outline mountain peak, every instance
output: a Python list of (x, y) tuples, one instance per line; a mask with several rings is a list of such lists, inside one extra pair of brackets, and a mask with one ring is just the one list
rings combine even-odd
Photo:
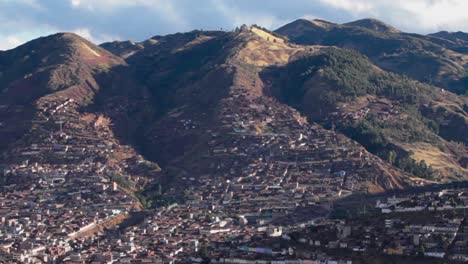
[[(0, 78), (0, 87), (4, 87), (3, 92), (13, 102), (29, 102), (37, 99), (45, 95), (50, 94), (73, 87), (79, 87), (73, 91), (80, 90), (81, 94), (75, 92), (76, 99), (83, 99), (82, 94), (89, 95), (94, 94), (89, 84), (94, 82), (94, 75), (100, 72), (106, 72), (111, 68), (118, 65), (125, 65), (125, 61), (121, 58), (116, 56), (104, 49), (97, 46), (79, 35), (72, 33), (58, 33), (30, 41), (16, 48), (2, 53), (0, 72), (4, 72)], [(92, 89), (97, 89), (95, 84)]]
[(362, 19), (344, 24), (344, 25), (351, 26), (357, 26), (366, 28), (372, 30), (387, 33), (397, 33), (401, 32), (397, 29), (379, 20), (372, 18), (365, 18), (367, 19)]
[(285, 65), (289, 60), (297, 51), (306, 49), (304, 47), (298, 48), (293, 45), (284, 37), (276, 33), (266, 29), (254, 25), (252, 26), (243, 26), (238, 33), (237, 37), (243, 45), (238, 54), (238, 58), (245, 63), (261, 67), (266, 67), (276, 65)]
[(307, 20), (317, 26), (325, 28), (327, 28), (331, 27), (336, 26), (336, 24), (325, 20), (319, 19), (314, 19), (310, 20)]
[(270, 31), (263, 28), (261, 28), (257, 26), (251, 26), (250, 29), (251, 32), (260, 37), (266, 40), (271, 41), (275, 43), (285, 43), (285, 39)]
[(294, 39), (299, 36), (303, 35), (305, 31), (311, 34), (310, 35), (318, 36), (322, 35), (323, 32), (331, 30), (339, 25), (323, 20), (317, 19), (311, 20), (313, 19), (307, 19), (303, 18), (294, 21), (279, 28), (275, 32), (281, 35), (286, 36), (290, 39)]
[(69, 32), (58, 32), (58, 33), (47, 36), (45, 37), (48, 38), (60, 38), (72, 40), (83, 40), (84, 38), (79, 35), (75, 33)]
[(429, 35), (432, 36), (440, 38), (445, 39), (456, 42), (468, 42), (468, 33), (466, 33), (461, 31), (453, 32), (443, 31), (442, 31), (435, 33)]
[(298, 26), (302, 25), (310, 27), (311, 26), (316, 26), (314, 27), (325, 29), (333, 27), (337, 25), (337, 24), (325, 20), (319, 19), (312, 19), (303, 18), (296, 20), (286, 26), (290, 25), (293, 26)]
[(18, 47), (20, 50), (23, 46), (28, 48), (31, 46), (53, 44), (59, 46), (57, 45), (67, 46), (75, 44), (73, 43), (89, 42), (84, 38), (74, 33), (68, 32), (59, 32), (61, 33), (57, 33), (32, 40)]
[(24, 55), (32, 53), (36, 54), (36, 56), (46, 55), (50, 58), (53, 53), (61, 56), (59, 57), (67, 56), (70, 58), (90, 60), (94, 58), (106, 57), (115, 62), (120, 63), (124, 62), (119, 58), (114, 56), (109, 52), (101, 48), (84, 38), (74, 33), (66, 32), (62, 32), (32, 40), (18, 47), (8, 51), (6, 51), (14, 56), (14, 54), (19, 55), (23, 54)]

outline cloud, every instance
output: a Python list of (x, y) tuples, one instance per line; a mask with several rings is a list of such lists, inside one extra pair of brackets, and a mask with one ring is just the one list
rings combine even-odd
[(19, 39), (15, 36), (14, 35), (10, 35), (5, 37), (5, 41), (1, 42), (0, 43), (0, 50), (4, 50), (12, 48), (10, 47), (15, 47), (25, 42)]
[(292, 1), (276, 0), (206, 0), (202, 1), (184, 0), (0, 0), (0, 49), (11, 48), (18, 44), (18, 40), (22, 42), (59, 31), (76, 31), (95, 42), (107, 41), (113, 38), (141, 41), (153, 36), (188, 31), (195, 29), (231, 29), (242, 24), (256, 24), (272, 29), (279, 27), (298, 18), (307, 17), (319, 18), (339, 23), (343, 23), (366, 17), (377, 18), (407, 32), (427, 33), (442, 30), (455, 31), (459, 30), (468, 31), (468, 17), (465, 13), (468, 8), (468, 0), (296, 0)]
[(71, 3), (72, 7), (79, 7), (81, 5), (81, 1), (79, 0), (71, 0)]
[(0, 25), (2, 25), (0, 29), (0, 50), (7, 50), (15, 47), (33, 39), (43, 36), (55, 33), (59, 30), (56, 28), (46, 24), (37, 24), (34, 20), (26, 19), (22, 17), (17, 17), (15, 20), (5, 19), (0, 12)]
[(94, 12), (101, 14), (110, 14), (114, 13), (123, 9), (132, 8), (136, 8), (147, 9), (152, 11), (157, 14), (164, 19), (179, 26), (183, 26), (186, 25), (184, 18), (179, 14), (178, 10), (180, 9), (173, 4), (179, 1), (155, 0), (98, 0), (100, 1), (92, 0), (70, 0), (70, 3), (73, 8), (81, 8), (89, 11)]
[(368, 12), (372, 11), (373, 7), (372, 3), (374, 3), (377, 1), (369, 1), (357, 0), (353, 1), (345, 0), (321, 0), (319, 1), (323, 3), (332, 6), (332, 7), (347, 10), (353, 13), (361, 13)]
[(91, 32), (93, 31), (88, 28), (79, 28), (69, 31), (73, 33), (74, 33), (94, 43), (100, 44), (101, 43), (116, 40), (120, 40), (120, 37), (112, 35), (102, 34), (94, 34)]
[(229, 23), (231, 28), (239, 26), (243, 24), (257, 24), (267, 28), (273, 29), (287, 22), (280, 19), (273, 14), (264, 13), (258, 12), (258, 9), (248, 11), (239, 9), (238, 7), (225, 1), (219, 0), (212, 0), (211, 2), (216, 10), (226, 18)]
[(323, 4), (330, 7), (343, 10), (349, 13), (355, 18), (367, 17), (369, 16), (382, 19), (396, 26), (410, 31), (429, 32), (443, 29), (450, 30), (468, 30), (468, 17), (467, 13), (468, 7), (468, 1), (464, 0), (371, 0), (318, 0)]
[(25, 6), (39, 10), (37, 9), (42, 9), (43, 7), (38, 0), (0, 0), (0, 6), (3, 4), (13, 4)]
[(32, 39), (37, 38), (41, 36), (51, 34), (57, 32), (55, 31), (45, 31), (47, 32), (42, 31), (38, 32), (32, 31), (30, 32), (21, 32), (14, 34), (1, 34), (0, 32), (0, 50), (6, 50), (11, 49), (20, 45)]

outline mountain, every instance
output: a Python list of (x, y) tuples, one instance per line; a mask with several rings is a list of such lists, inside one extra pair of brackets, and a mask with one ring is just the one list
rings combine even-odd
[(123, 58), (127, 58), (131, 56), (140, 50), (144, 49), (144, 44), (142, 43), (136, 43), (132, 41), (123, 41), (121, 42), (117, 41), (113, 41), (115, 42), (110, 42), (101, 44), (100, 46), (105, 49)]
[(450, 49), (463, 54), (468, 54), (468, 34), (460, 31), (456, 32), (454, 32), (440, 31), (440, 32), (429, 34), (430, 40), (443, 46)]
[(446, 40), (420, 35), (401, 32), (379, 21), (366, 19), (344, 24), (336, 24), (320, 20), (313, 20), (299, 19), (278, 29), (276, 33), (285, 36), (292, 42), (303, 45), (315, 45), (336, 46), (355, 50), (367, 56), (375, 64), (385, 70), (409, 76), (414, 79), (441, 87), (460, 94), (466, 93), (467, 77), (466, 65), (468, 61), (468, 55), (461, 50), (459, 46), (450, 45)]
[[(256, 27), (245, 27), (237, 32), (195, 32), (158, 37), (156, 41), (148, 41), (125, 61), (76, 35), (60, 34), (38, 39), (10, 51), (2, 59), (3, 80), (2, 116), (9, 116), (2, 125), (2, 135), (11, 133), (8, 143), (2, 147), (3, 157), (1, 162), (11, 168), (27, 163), (51, 170), (67, 167), (69, 173), (79, 173), (86, 164), (93, 164), (89, 173), (104, 174), (135, 192), (147, 186), (164, 185), (165, 200), (182, 199), (180, 188), (201, 185), (206, 176), (242, 182), (262, 182), (292, 166), (311, 171), (311, 176), (303, 181), (316, 182), (342, 172), (347, 174), (346, 180), (331, 183), (325, 188), (342, 189), (352, 192), (376, 192), (408, 186), (420, 180), (394, 167), (368, 152), (359, 144), (339, 133), (327, 130), (315, 123), (310, 123), (295, 109), (279, 102), (267, 93), (259, 73), (266, 67), (287, 64), (296, 53), (307, 52), (307, 48), (292, 46), (283, 39)], [(21, 178), (7, 178), (7, 183), (25, 183)], [(143, 195), (156, 200), (150, 186)], [(125, 44), (113, 43), (112, 47), (126, 48)], [(30, 55), (30, 64), (19, 63)], [(164, 169), (161, 174), (156, 163)], [(28, 175), (34, 180), (36, 173)]]
[[(197, 170), (191, 166), (202, 162), (189, 160), (208, 150), (199, 148), (205, 137), (185, 131), (179, 137), (174, 133), (163, 137), (166, 128), (173, 126), (162, 122), (176, 122), (165, 116), (169, 109), (175, 110), (181, 107), (184, 111), (176, 111), (176, 116), (195, 123), (209, 131), (218, 131), (210, 125), (217, 124), (224, 119), (211, 112), (206, 113), (207, 109), (219, 107), (217, 102), (222, 96), (223, 89), (208, 90), (207, 83), (221, 83), (224, 88), (232, 77), (225, 70), (218, 69), (216, 65), (228, 65), (235, 70), (239, 68), (238, 61), (242, 62), (242, 67), (249, 66), (241, 78), (243, 83), (252, 83), (262, 88), (247, 89), (246, 93), (252, 93), (275, 98), (301, 112), (313, 122), (318, 122), (328, 128), (335, 125), (338, 130), (362, 144), (369, 150), (383, 159), (388, 159), (389, 153), (399, 153), (392, 164), (417, 176), (440, 180), (465, 178), (467, 168), (463, 161), (467, 155), (466, 148), (452, 142), (459, 141), (466, 143), (464, 132), (467, 128), (466, 99), (443, 91), (436, 87), (416, 82), (395, 74), (387, 73), (359, 54), (335, 48), (294, 46), (276, 34), (257, 27), (253, 27), (240, 34), (244, 37), (235, 36), (236, 42), (229, 40), (234, 37), (218, 32), (193, 32), (164, 37), (163, 43), (171, 43), (163, 46), (153, 45), (153, 50), (142, 50), (126, 60), (136, 69), (135, 79), (146, 80), (140, 84), (148, 87), (156, 99), (162, 117), (146, 135), (150, 137), (146, 143), (151, 158), (178, 168), (183, 167), (181, 175)], [(385, 124), (372, 123), (371, 130), (376, 130), (383, 141), (381, 145), (373, 148), (365, 135), (353, 126), (363, 126), (358, 122), (348, 122), (350, 115), (371, 109), (378, 117), (387, 116), (390, 126), (379, 132)], [(326, 98), (331, 88), (335, 86), (337, 91), (329, 96), (339, 98), (329, 105)], [(314, 75), (325, 70), (331, 70), (328, 81)], [(312, 91), (303, 93), (293, 90), (301, 87), (304, 80)], [(184, 115), (185, 111), (192, 113), (203, 113), (204, 119), (195, 121), (192, 114)], [(367, 125), (374, 117), (363, 115), (363, 119), (357, 120)], [(172, 164), (173, 159), (184, 161), (184, 166)], [(303, 79), (306, 73), (314, 76), (310, 82)], [(349, 108), (339, 110), (342, 104), (347, 104)], [(361, 103), (368, 95), (369, 104)], [(355, 98), (361, 102), (353, 105)], [(323, 21), (319, 26), (328, 26)], [(303, 65), (307, 58), (313, 58)], [(247, 114), (238, 112), (241, 117)], [(339, 120), (335, 121), (332, 112)], [(203, 171), (207, 175), (213, 172)], [(157, 142), (150, 138), (157, 137)], [(156, 145), (148, 144), (153, 141)], [(249, 120), (254, 123), (259, 121)]]
[(3, 95), (2, 99), (8, 98), (8, 102), (29, 103), (34, 100), (49, 93), (61, 91), (67, 94), (75, 93), (82, 95), (79, 99), (84, 99), (93, 96), (86, 89), (93, 90), (97, 89), (93, 74), (98, 74), (118, 65), (126, 64), (122, 59), (78, 36), (70, 33), (61, 33), (29, 42), (17, 48), (0, 54), (0, 83)]
[[(0, 146), (2, 153), (0, 163), (10, 171), (25, 164), (35, 164), (30, 167), (34, 173), (26, 174), (26, 178), (44, 177), (40, 171), (60, 173), (67, 170), (69, 174), (83, 174), (83, 168), (94, 168), (86, 173), (93, 174), (104, 171), (114, 177), (132, 169), (127, 165), (139, 161), (145, 161), (134, 148), (125, 143), (124, 135), (130, 133), (130, 126), (126, 126), (125, 132), (119, 134), (118, 126), (126, 121), (120, 112), (133, 111), (132, 119), (137, 119), (136, 115), (145, 109), (134, 110), (127, 102), (131, 99), (131, 104), (137, 104), (142, 96), (138, 87), (129, 79), (125, 77), (127, 65), (123, 59), (74, 34), (68, 33), (61, 33), (31, 41), (15, 49), (7, 51), (1, 54), (0, 64), (1, 78), (0, 114), (1, 118), (0, 135), (3, 139)], [(9, 177), (5, 180), (7, 184), (24, 184), (29, 182), (21, 177)], [(159, 169), (154, 163), (146, 172), (150, 175)], [(139, 175), (146, 169), (142, 169), (133, 175)], [(126, 94), (130, 89), (132, 94)], [(111, 120), (116, 115), (118, 119)]]
[[(395, 210), (389, 216), (401, 219), (429, 219), (426, 225), (457, 219), (456, 230), (463, 228), (460, 209), (456, 213), (433, 214), (429, 211), (462, 207), (463, 191), (439, 191), (451, 186), (463, 186), (468, 179), (468, 96), (450, 92), (454, 86), (441, 88), (428, 81), (418, 81), (407, 68), (389, 70), (384, 67), (385, 49), (393, 50), (394, 59), (401, 64), (410, 52), (416, 57), (426, 54), (431, 62), (443, 60), (443, 76), (456, 76), (458, 67), (451, 56), (460, 56), (453, 41), (431, 36), (412, 36), (377, 21), (366, 19), (344, 26), (321, 20), (300, 20), (286, 27), (288, 37), (256, 25), (240, 27), (233, 31), (194, 31), (154, 37), (139, 43), (129, 41), (104, 43), (98, 46), (74, 34), (63, 33), (33, 40), (17, 48), (0, 53), (0, 189), (2, 209), (0, 217), (5, 225), (0, 262), (50, 262), (103, 261), (200, 262), (207, 256), (244, 256), (271, 244), (278, 256), (303, 246), (302, 233), (344, 239), (361, 248), (362, 231), (372, 226), (374, 230), (367, 235), (377, 238), (387, 224), (377, 213), (378, 209)], [(371, 247), (383, 252), (394, 244), (387, 231)], [(317, 41), (320, 45), (297, 45), (300, 39)], [(331, 45), (330, 31), (345, 46)], [(453, 249), (443, 240), (435, 240), (438, 246)], [(408, 212), (421, 204), (426, 205), (424, 211)], [(329, 240), (315, 239), (327, 247), (324, 252), (328, 252)], [(344, 234), (348, 226), (357, 239)], [(117, 261), (114, 252), (126, 252)], [(366, 213), (376, 203), (381, 207)], [(289, 40), (293, 35), (298, 37), (295, 44)], [(415, 67), (414, 62), (408, 61), (408, 68)], [(409, 222), (399, 222), (402, 227)]]
[(369, 29), (373, 31), (376, 31), (384, 33), (400, 33), (400, 31), (395, 28), (376, 19), (362, 19), (356, 21), (344, 24), (344, 25), (361, 27)]
[[(21, 136), (20, 130), (26, 129), (24, 124), (30, 121), (36, 110), (36, 105), (42, 105), (44, 100), (38, 99), (60, 96), (76, 99), (79, 104), (83, 104), (90, 100), (99, 88), (95, 76), (105, 72), (110, 68), (119, 65), (125, 65), (124, 61), (118, 57), (74, 34), (64, 33), (38, 39), (25, 44), (17, 48), (0, 54), (0, 82), (1, 92), (0, 103), (2, 107), (3, 135), (5, 139), (2, 144), (7, 144)], [(9, 127), (14, 128), (9, 131)]]
[[(145, 134), (147, 151), (146, 155), (161, 162), (162, 167), (171, 168), (165, 174), (167, 181), (178, 181), (177, 185), (194, 184), (180, 179), (194, 177), (197, 184), (201, 184), (203, 178), (209, 176), (243, 182), (262, 182), (293, 164), (314, 171), (309, 180), (315, 181), (342, 170), (347, 171), (349, 176), (345, 185), (354, 190), (367, 190), (372, 192), (403, 187), (411, 182), (409, 175), (390, 166), (341, 134), (325, 130), (319, 125), (307, 122), (295, 109), (280, 103), (266, 93), (265, 85), (259, 74), (263, 68), (278, 64), (286, 64), (295, 53), (305, 50), (301, 47), (293, 48), (283, 40), (257, 27), (246, 27), (238, 32), (221, 34), (206, 40), (207, 36), (202, 34), (188, 43), (196, 43), (164, 52), (133, 55), (132, 60), (137, 71), (137, 79), (144, 80), (143, 85), (148, 87), (156, 98), (166, 98), (155, 104), (162, 107), (160, 116)], [(331, 161), (337, 155), (341, 155), (339, 159)], [(320, 154), (320, 149), (329, 151)], [(315, 160), (316, 166), (309, 163)]]
[[(274, 95), (282, 101), (293, 106), (306, 115), (311, 121), (318, 122), (329, 128), (333, 128), (356, 140), (373, 153), (401, 168), (422, 177), (463, 179), (467, 172), (466, 167), (462, 161), (467, 154), (466, 147), (452, 142), (458, 141), (467, 144), (465, 134), (468, 129), (467, 98), (458, 96), (431, 86), (394, 74), (386, 72), (374, 65), (365, 57), (355, 52), (332, 47), (323, 49), (315, 54), (305, 55), (283, 67), (274, 67), (264, 70), (263, 75), (271, 85), (270, 89)], [(424, 169), (425, 164), (413, 166), (411, 159), (424, 162), (439, 170), (434, 173)]]
[[(131, 41), (117, 41), (104, 43), (99, 46), (123, 58), (127, 59), (143, 50), (147, 53), (152, 52), (160, 52), (163, 50), (176, 50), (183, 47), (185, 45), (193, 45), (197, 44), (197, 41), (205, 41), (224, 32), (218, 31), (212, 31), (208, 32), (204, 31), (195, 30), (188, 33), (180, 33), (163, 36), (155, 36), (149, 39), (139, 43)], [(200, 36), (205, 36), (202, 38), (197, 38)]]
[[(397, 153), (405, 159), (393, 161), (399, 167), (413, 172), (420, 169), (410, 169), (406, 157), (423, 160), (438, 170), (437, 174), (444, 177), (462, 177), (467, 174), (464, 158), (467, 152), (465, 147), (452, 143), (454, 141), (466, 143), (465, 134), (467, 130), (467, 104), (466, 97), (459, 97), (433, 86), (412, 81), (405, 77), (385, 72), (385, 70), (402, 74), (427, 83), (440, 85), (455, 92), (465, 93), (466, 55), (448, 49), (448, 44), (443, 41), (436, 42), (425, 36), (403, 33), (379, 21), (371, 19), (360, 20), (342, 25), (316, 20), (311, 21), (302, 19), (280, 28), (275, 32), (284, 35), (296, 43), (305, 44), (331, 45), (351, 49), (366, 55), (368, 59), (354, 52), (331, 48), (325, 53), (297, 61), (286, 69), (273, 69), (271, 76), (288, 76), (274, 90), (280, 99), (301, 109), (313, 120), (320, 122), (329, 127), (334, 126), (352, 138), (356, 139), (374, 153), (384, 158)], [(438, 76), (439, 81), (429, 80), (428, 76)], [(277, 71), (288, 71), (282, 75)]]
[[(12, 50), (0, 53), (2, 117), (4, 121), (0, 131), (6, 140), (2, 147), (2, 163), (10, 166), (32, 162), (52, 167), (73, 164), (79, 167), (88, 162), (105, 165), (105, 173), (145, 199), (156, 201), (179, 201), (183, 198), (180, 190), (204, 185), (208, 179), (235, 181), (248, 184), (273, 183), (275, 176), (292, 169), (298, 171), (285, 178), (315, 183), (326, 181), (325, 189), (352, 192), (380, 192), (430, 182), (466, 179), (466, 160), (467, 98), (386, 70), (381, 64), (382, 53), (387, 47), (394, 48), (395, 58), (405, 57), (410, 50), (401, 48), (416, 39), (421, 51), (432, 49), (454, 55), (440, 45), (402, 33), (379, 21), (367, 19), (341, 25), (319, 20), (299, 20), (275, 32), (256, 26), (244, 26), (232, 32), (214, 31), (195, 31), (155, 37), (139, 43), (129, 41), (104, 43), (99, 47), (73, 34), (65, 33), (38, 39)], [(356, 51), (330, 46), (331, 37), (326, 34), (335, 34), (337, 42), (344, 35), (357, 45), (365, 39), (378, 43), (385, 36), (392, 45), (356, 47), (374, 56), (364, 56)], [(291, 43), (288, 39), (298, 42), (311, 40), (321, 45), (302, 45)], [(445, 68), (448, 75), (458, 74), (455, 66), (447, 62), (455, 68)], [(342, 181), (333, 177), (338, 175), (347, 175)], [(96, 166), (94, 170), (99, 171), (104, 167)]]
[(462, 32), (461, 31), (455, 32), (439, 31), (441, 32), (434, 33), (429, 35), (432, 36), (440, 38), (449, 40), (466, 46), (468, 42), (468, 33)]

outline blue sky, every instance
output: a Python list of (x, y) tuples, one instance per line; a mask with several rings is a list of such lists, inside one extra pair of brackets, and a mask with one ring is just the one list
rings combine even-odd
[(273, 29), (299, 18), (318, 18), (341, 23), (368, 17), (377, 18), (407, 32), (428, 33), (442, 30), (455, 31), (468, 31), (468, 0), (0, 0), (0, 50), (10, 49), (37, 37), (65, 31), (74, 32), (96, 43), (114, 40), (128, 40), (141, 41), (155, 35), (161, 35), (198, 29), (230, 29), (242, 24), (257, 24)]

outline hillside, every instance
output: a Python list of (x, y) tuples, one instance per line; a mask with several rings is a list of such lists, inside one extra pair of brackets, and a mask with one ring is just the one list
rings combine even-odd
[(4, 124), (1, 128), (1, 132), (4, 139), (1, 145), (8, 144), (21, 137), (38, 108), (43, 106), (44, 102), (41, 98), (61, 96), (75, 99), (77, 103), (83, 105), (90, 102), (99, 89), (99, 85), (94, 77), (106, 72), (111, 68), (120, 65), (125, 65), (124, 61), (103, 49), (76, 35), (68, 33), (64, 33), (38, 39), (25, 44), (15, 49), (0, 53), (0, 80), (1, 94), (0, 99), (2, 120)]
[(147, 40), (138, 43), (131, 41), (117, 41), (104, 43), (99, 46), (125, 59), (126, 59), (144, 50), (146, 54), (153, 52), (161, 52), (164, 50), (174, 50), (182, 49), (195, 44), (206, 41), (224, 33), (220, 31), (201, 31), (195, 30), (187, 33), (178, 33), (165, 36), (155, 36)]
[(429, 34), (430, 40), (443, 46), (450, 49), (463, 54), (468, 54), (468, 33), (462, 32), (461, 31), (455, 32), (440, 31), (440, 32)]
[[(425, 250), (444, 250), (453, 255), (464, 250), (462, 208), (466, 207), (466, 186), (468, 179), (468, 97), (450, 91), (463, 92), (463, 54), (454, 50), (463, 45), (442, 37), (409, 35), (377, 20), (365, 19), (343, 25), (320, 20), (299, 20), (274, 33), (257, 25), (244, 25), (232, 31), (193, 31), (153, 37), (143, 42), (115, 41), (98, 46), (74, 34), (63, 33), (37, 39), (0, 54), (0, 219), (2, 223), (0, 262), (53, 263), (88, 262), (204, 263), (216, 258), (247, 256), (253, 262), (266, 256), (282, 261), (293, 256), (310, 259), (312, 252), (320, 257), (348, 252), (354, 261), (391, 252), (406, 244), (416, 259)], [(428, 80), (425, 72), (438, 75), (437, 81)], [(410, 224), (416, 230), (407, 233)]]
[(430, 36), (438, 37), (439, 38), (446, 39), (452, 41), (461, 45), (465, 45), (466, 46), (468, 42), (468, 33), (462, 32), (461, 31), (455, 32), (441, 31), (436, 33), (430, 34)]
[(467, 75), (466, 66), (468, 62), (468, 56), (455, 47), (440, 39), (435, 39), (425, 36), (414, 34), (403, 33), (379, 21), (366, 19), (345, 24), (336, 24), (319, 20), (310, 20), (300, 19), (277, 29), (276, 33), (287, 37), (294, 43), (306, 45), (317, 45), (336, 46), (355, 50), (367, 56), (371, 61), (382, 69), (396, 73), (403, 74), (420, 81), (442, 87), (459, 94), (466, 94)]
[[(2, 74), (0, 80), (2, 92), (0, 98), (0, 114), (1, 118), (0, 135), (3, 139), (0, 148), (2, 152), (0, 162), (9, 169), (31, 163), (36, 165), (25, 177), (33, 181), (37, 177), (43, 177), (43, 173), (48, 172), (79, 174), (84, 168), (91, 169), (85, 173), (98, 174), (96, 170), (104, 170), (100, 166), (105, 163), (105, 173), (108, 177), (123, 173), (132, 173), (134, 177), (140, 176), (145, 169), (136, 172), (138, 166), (128, 165), (143, 159), (128, 143), (122, 136), (132, 132), (121, 133), (117, 127), (128, 118), (127, 111), (131, 111), (132, 104), (137, 104), (142, 96), (141, 90), (125, 74), (127, 65), (124, 60), (80, 37), (70, 33), (61, 33), (29, 42), (15, 49), (3, 53), (0, 63)], [(29, 181), (17, 176), (4, 179), (7, 184), (24, 184)], [(132, 188), (140, 188), (144, 185), (145, 179), (128, 185)], [(145, 112), (144, 108), (133, 112), (132, 119), (138, 119), (138, 112)], [(130, 89), (132, 94), (126, 98), (122, 98)], [(93, 169), (89, 168), (88, 162), (93, 163)], [(127, 98), (133, 101), (129, 105)], [(106, 100), (101, 99), (106, 95)]]
[[(308, 116), (310, 120), (322, 123), (329, 128), (333, 127), (364, 145), (368, 150), (399, 167), (418, 176), (432, 179), (463, 178), (467, 171), (462, 159), (468, 154), (465, 146), (451, 142), (456, 141), (466, 144), (465, 132), (468, 128), (467, 101), (465, 97), (459, 97), (431, 86), (416, 82), (404, 77), (382, 71), (364, 57), (354, 52), (335, 48), (326, 48), (313, 55), (305, 54), (296, 60), (283, 67), (272, 67), (264, 71), (263, 78), (271, 83), (271, 90), (280, 100), (294, 106)], [(432, 172), (423, 164), (410, 165), (412, 157), (419, 163), (424, 155), (431, 155), (435, 157), (424, 159), (427, 164), (437, 168), (438, 172)], [(428, 153), (424, 146), (428, 144), (432, 146), (432, 152)]]
[(395, 28), (376, 19), (363, 19), (355, 21), (347, 23), (343, 25), (361, 27), (369, 29), (373, 31), (376, 31), (384, 33), (400, 33), (400, 31)]
[[(153, 201), (183, 200), (180, 190), (193, 186), (203, 186), (208, 178), (263, 184), (274, 184), (272, 176), (285, 170), (298, 169), (291, 179), (315, 183), (325, 180), (329, 191), (378, 192), (431, 181), (461, 180), (466, 178), (466, 156), (467, 103), (465, 98), (384, 70), (357, 52), (329, 46), (328, 42), (310, 46), (293, 44), (280, 35), (257, 26), (244, 26), (233, 32), (211, 31), (195, 31), (155, 37), (140, 43), (130, 41), (105, 43), (99, 47), (73, 34), (59, 34), (36, 40), (1, 54), (2, 77), (5, 124), (2, 128), (3, 136), (12, 138), (3, 147), (4, 162), (11, 163), (36, 160), (47, 164), (68, 163), (47, 147), (52, 145), (81, 146), (96, 141), (95, 145), (106, 146), (105, 150), (92, 151), (95, 160), (107, 165), (109, 175), (128, 175), (126, 182), (119, 178), (119, 182), (135, 192), (144, 189), (140, 196)], [(376, 20), (362, 20), (346, 25), (338, 25), (321, 20), (309, 21), (301, 20), (302, 26), (317, 31), (351, 28), (353, 32), (398, 35), (403, 34)], [(338, 181), (332, 176), (342, 172), (348, 176)], [(15, 153), (27, 153), (25, 157), (15, 159)], [(159, 197), (153, 190), (163, 186)], [(27, 63), (20, 64), (18, 58), (26, 58)], [(164, 170), (159, 174), (156, 163)], [(143, 164), (154, 164), (141, 167), (132, 164)], [(31, 153), (43, 153), (33, 158)]]
[(132, 41), (113, 41), (115, 42), (110, 42), (101, 44), (100, 46), (116, 55), (125, 59), (133, 55), (137, 52), (145, 48), (145, 47), (144, 43), (136, 43)]
[[(401, 188), (413, 182), (407, 174), (390, 166), (341, 134), (336, 134), (326, 130), (319, 125), (307, 122), (296, 110), (280, 103), (267, 94), (259, 74), (264, 67), (288, 63), (295, 54), (308, 50), (304, 47), (287, 44), (284, 40), (256, 27), (245, 27), (237, 32), (220, 34), (207, 33), (188, 33), (182, 38), (188, 40), (186, 45), (175, 44), (141, 51), (127, 59), (134, 70), (134, 77), (152, 93), (157, 114), (155, 120), (142, 135), (144, 155), (161, 164), (164, 176), (162, 180), (163, 190), (177, 185), (176, 192), (166, 192), (165, 197), (181, 198), (178, 188), (203, 184), (207, 177), (268, 184), (273, 180), (272, 176), (291, 166), (293, 159), (298, 167), (316, 172), (306, 181), (318, 181), (322, 177), (326, 178), (340, 170), (348, 171), (348, 179), (340, 185), (347, 190), (377, 192), (388, 189)], [(182, 36), (166, 38), (179, 43)], [(327, 149), (326, 153), (319, 154), (320, 149)], [(329, 159), (340, 156), (336, 162)], [(328, 188), (336, 188), (333, 183)], [(145, 195), (152, 196), (148, 190)]]

